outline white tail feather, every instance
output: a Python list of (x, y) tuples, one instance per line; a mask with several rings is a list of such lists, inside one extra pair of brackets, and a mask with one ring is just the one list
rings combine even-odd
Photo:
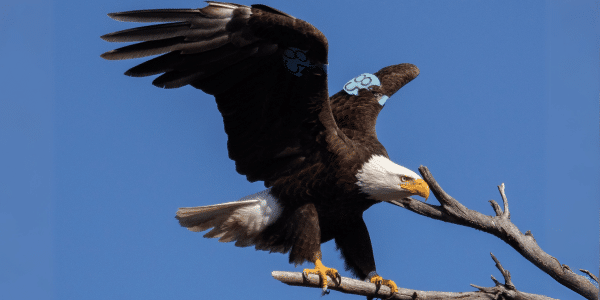
[(238, 201), (199, 207), (180, 208), (177, 212), (176, 217), (182, 226), (187, 227), (190, 231), (201, 232), (213, 227), (204, 237), (211, 238), (219, 238), (219, 242), (227, 242), (236, 241), (236, 246), (244, 247), (256, 244), (255, 237), (263, 230), (277, 219), (281, 211), (281, 207), (278, 202), (270, 193), (270, 189), (243, 198)]
[(238, 201), (199, 207), (193, 207), (179, 208), (176, 214), (178, 220), (179, 219), (182, 226), (186, 227), (191, 231), (200, 232), (225, 222), (229, 216), (231, 216), (236, 209), (249, 205), (255, 204), (259, 202), (259, 200), (248, 200), (244, 201)]

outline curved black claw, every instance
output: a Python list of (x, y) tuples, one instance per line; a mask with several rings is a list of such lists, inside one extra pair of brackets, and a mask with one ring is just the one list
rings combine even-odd
[(322, 295), (320, 296), (324, 296), (329, 294), (330, 292), (330, 291), (327, 287), (326, 285), (325, 287), (323, 287)]

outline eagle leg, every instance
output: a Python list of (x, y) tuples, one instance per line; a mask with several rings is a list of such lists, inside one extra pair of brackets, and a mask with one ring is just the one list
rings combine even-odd
[(321, 261), (321, 253), (320, 251), (315, 255), (316, 257), (314, 263), (316, 268), (312, 269), (303, 269), (303, 275), (306, 279), (308, 276), (308, 274), (317, 274), (320, 278), (320, 282), (322, 289), (322, 295), (325, 295), (329, 293), (328, 286), (328, 282), (327, 275), (334, 281), (338, 279), (337, 285), (341, 284), (341, 276), (337, 270), (332, 268), (329, 268), (323, 265)]
[(389, 287), (392, 293), (396, 293), (398, 292), (398, 288), (394, 281), (390, 280), (383, 279), (382, 277), (376, 274), (370, 278), (370, 282), (373, 283), (375, 283), (377, 285), (377, 289), (379, 289), (381, 285), (384, 285)]

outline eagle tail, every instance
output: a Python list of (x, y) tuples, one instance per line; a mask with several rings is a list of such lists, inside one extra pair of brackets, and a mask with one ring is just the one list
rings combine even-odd
[(259, 200), (248, 200), (246, 201), (237, 201), (213, 205), (196, 207), (189, 207), (179, 208), (176, 214), (176, 217), (179, 221), (180, 225), (187, 228), (191, 231), (200, 232), (224, 223), (228, 218), (234, 214), (236, 210), (245, 207), (249, 205), (256, 204)]
[(189, 231), (199, 232), (214, 228), (203, 236), (209, 238), (219, 238), (219, 242), (227, 242), (236, 241), (236, 246), (244, 247), (257, 244), (256, 238), (266, 227), (274, 222), (281, 212), (281, 208), (277, 200), (269, 194), (270, 190), (266, 190), (243, 198), (238, 201), (206, 206), (181, 208), (177, 211), (176, 216), (181, 226), (188, 228)]

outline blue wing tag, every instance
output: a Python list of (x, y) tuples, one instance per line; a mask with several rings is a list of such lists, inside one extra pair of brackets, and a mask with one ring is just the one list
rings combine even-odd
[[(343, 88), (348, 94), (357, 96), (360, 89), (367, 89), (372, 86), (381, 86), (380, 80), (374, 75), (369, 73), (364, 73), (352, 79), (345, 84)], [(379, 104), (383, 106), (389, 97), (383, 94), (379, 100)]]
[(383, 106), (389, 97), (385, 95), (381, 96), (381, 97), (378, 102), (379, 102), (379, 104)]
[(327, 74), (327, 65), (321, 64), (313, 64), (307, 59), (306, 55), (306, 51), (297, 48), (291, 47), (284, 51), (283, 56), (284, 63), (286, 68), (293, 74), (298, 77), (302, 76), (302, 71), (306, 68), (315, 68), (313, 67), (321, 68)]
[(348, 94), (355, 95), (357, 96), (359, 89), (366, 89), (371, 86), (380, 86), (380, 81), (374, 74), (364, 73), (352, 79), (345, 84), (343, 88)]

